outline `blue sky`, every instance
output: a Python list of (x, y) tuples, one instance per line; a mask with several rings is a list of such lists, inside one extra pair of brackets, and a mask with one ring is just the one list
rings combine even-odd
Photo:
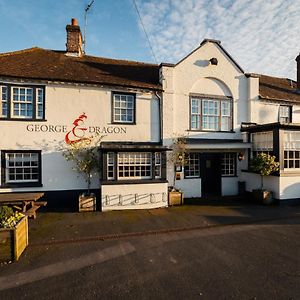
[[(296, 78), (296, 65), (295, 58), (300, 51), (300, 0), (168, 0), (136, 0), (144, 24), (148, 34), (158, 62), (177, 62), (195, 48), (205, 38), (219, 39), (227, 50), (246, 72), (262, 73), (282, 77)], [(90, 0), (0, 0), (0, 32), (1, 36), (0, 53), (38, 46), (43, 48), (64, 50), (66, 37), (65, 26), (74, 17), (78, 19), (83, 31), (84, 19), (84, 9)], [(88, 18), (87, 43), (87, 54), (99, 56), (150, 62), (155, 62), (153, 58), (133, 4), (132, 0), (95, 0)]]

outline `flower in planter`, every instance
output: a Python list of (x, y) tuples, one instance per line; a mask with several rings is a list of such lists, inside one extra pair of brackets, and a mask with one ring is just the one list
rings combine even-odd
[(1, 206), (0, 209), (0, 228), (11, 228), (15, 227), (20, 220), (24, 217), (24, 214), (21, 213), (16, 211), (13, 211), (13, 209), (7, 206)]
[(250, 169), (255, 172), (260, 174), (261, 176), (261, 190), (263, 190), (263, 180), (264, 176), (268, 176), (275, 172), (279, 171), (279, 162), (276, 162), (276, 157), (270, 155), (266, 153), (260, 153), (250, 161)]

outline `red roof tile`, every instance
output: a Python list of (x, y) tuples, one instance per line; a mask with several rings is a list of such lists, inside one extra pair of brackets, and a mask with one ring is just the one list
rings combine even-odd
[(67, 56), (64, 51), (58, 51), (42, 49), (37, 47), (14, 52), (0, 54), (0, 76), (3, 77), (44, 80), (82, 83), (102, 85), (108, 85), (137, 88), (160, 90), (161, 86), (159, 83), (159, 66), (157, 65), (131, 61), (104, 58), (85, 55), (81, 57)]

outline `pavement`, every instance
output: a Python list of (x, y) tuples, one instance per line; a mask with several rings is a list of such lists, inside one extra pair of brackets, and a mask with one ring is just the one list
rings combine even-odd
[(229, 199), (200, 205), (187, 205), (145, 210), (132, 210), (101, 212), (48, 212), (47, 209), (38, 212), (36, 220), (30, 220), (29, 225), (29, 240), (30, 246), (71, 243), (98, 240), (107, 240), (139, 236), (163, 234), (173, 232), (197, 230), (218, 226), (247, 224), (291, 218), (300, 216), (300, 206), (265, 206), (235, 199)]
[(227, 200), (199, 205), (187, 205), (149, 210), (134, 210), (86, 213), (38, 211), (36, 220), (29, 220), (29, 245), (17, 262), (6, 264), (0, 264), (0, 299), (105, 299), (275, 299), (298, 299), (300, 294), (299, 275), (300, 260), (299, 253), (300, 206), (263, 206), (240, 200)]

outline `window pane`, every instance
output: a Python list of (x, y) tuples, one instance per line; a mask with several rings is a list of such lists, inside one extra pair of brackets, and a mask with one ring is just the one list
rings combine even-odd
[(114, 94), (114, 121), (120, 121), (129, 123), (133, 123), (134, 119), (134, 96), (132, 95), (126, 95)]

